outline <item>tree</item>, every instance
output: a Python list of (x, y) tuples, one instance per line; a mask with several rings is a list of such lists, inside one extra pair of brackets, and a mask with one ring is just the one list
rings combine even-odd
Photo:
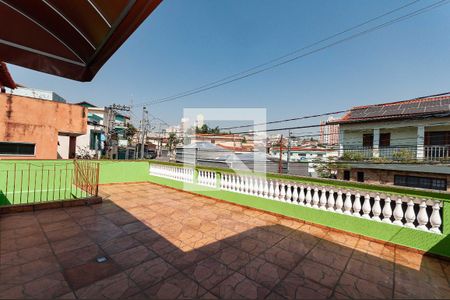
[(217, 125), (215, 128), (211, 128), (206, 124), (202, 125), (202, 127), (198, 128), (197, 126), (195, 130), (196, 134), (221, 134), (220, 129)]
[(178, 143), (179, 145), (180, 140), (177, 138), (175, 133), (170, 133), (168, 138), (168, 142), (167, 144), (169, 152), (172, 152), (176, 147)]
[(134, 137), (138, 130), (130, 123), (129, 124), (128, 122), (127, 127), (125, 130), (125, 136), (129, 143), (130, 141), (131, 143), (131, 139)]

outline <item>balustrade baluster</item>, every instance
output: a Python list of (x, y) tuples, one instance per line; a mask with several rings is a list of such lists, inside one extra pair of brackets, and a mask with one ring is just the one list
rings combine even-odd
[(318, 207), (322, 210), (326, 210), (326, 206), (327, 202), (326, 192), (325, 188), (322, 188), (321, 193), (320, 199), (319, 202), (320, 206)]
[(343, 202), (342, 191), (340, 190), (338, 190), (337, 197), (335, 205), (336, 205), (336, 210), (334, 210), (338, 213), (343, 213), (342, 209), (344, 204)]
[(393, 214), (395, 220), (394, 220), (393, 224), (401, 226), (403, 226), (403, 222), (402, 221), (404, 213), (403, 212), (402, 203), (402, 199), (400, 198), (399, 197), (396, 201), (396, 205)]
[(428, 215), (426, 209), (427, 208), (426, 201), (425, 199), (422, 199), (420, 204), (419, 207), (419, 211), (417, 216), (418, 224), (420, 224), (416, 227), (421, 230), (428, 231), (427, 224), (429, 220)]
[(416, 217), (414, 210), (414, 201), (411, 199), (410, 199), (407, 204), (407, 208), (405, 214), (406, 224), (405, 222), (405, 227), (411, 228), (415, 228), (415, 225), (412, 223), (415, 221)]
[(291, 202), (293, 201), (291, 201), (292, 199), (292, 194), (291, 185), (289, 184), (287, 184), (286, 199), (286, 201)]
[(442, 222), (440, 214), (440, 201), (434, 201), (432, 214), (431, 215), (430, 219), (431, 227), (430, 231), (433, 232), (437, 233), (441, 233), (440, 229), (438, 228), (441, 226)]
[(309, 185), (307, 188), (307, 191), (305, 199), (306, 203), (305, 205), (309, 207), (311, 206), (312, 196), (311, 192), (311, 188)]
[(274, 193), (275, 193), (274, 189), (274, 185), (272, 180), (270, 180), (269, 189), (269, 199), (274, 199)]
[(353, 216), (361, 217), (360, 216), (361, 205), (361, 201), (360, 197), (361, 197), (359, 193), (358, 192), (355, 196), (355, 199), (353, 205)]
[(279, 200), (279, 197), (280, 193), (278, 181), (275, 181), (274, 186), (274, 198), (275, 200)]
[(285, 185), (282, 181), (280, 184), (280, 192), (279, 199), (280, 201), (284, 201), (286, 197), (286, 194)]
[(362, 207), (363, 213), (362, 217), (366, 219), (370, 219), (370, 215), (369, 215), (371, 211), (370, 201), (370, 197), (367, 193), (364, 198), (363, 206)]
[(330, 189), (327, 203), (328, 207), (327, 208), (328, 211), (332, 211), (334, 212), (335, 210), (334, 205), (335, 207), (335, 203), (334, 192), (335, 191), (331, 190)]
[(379, 195), (377, 194), (374, 199), (374, 203), (372, 209), (373, 216), (372, 219), (376, 221), (381, 221), (380, 217), (381, 213), (381, 207), (380, 202), (381, 200)]
[(269, 193), (269, 189), (268, 180), (266, 179), (264, 179), (264, 183), (263, 196), (266, 198), (270, 198)]
[(312, 203), (313, 204), (312, 207), (315, 208), (319, 208), (318, 203), (319, 205), (319, 201), (318, 188), (314, 188), (314, 193)]
[(300, 205), (304, 205), (305, 196), (304, 187), (302, 184), (300, 187), (299, 199), (299, 203)]
[(251, 195), (254, 193), (254, 188), (253, 179), (252, 177), (248, 177), (248, 191), (247, 193)]
[(383, 219), (382, 221), (386, 223), (392, 223), (391, 218), (392, 215), (391, 200), (389, 196), (387, 196), (384, 201), (383, 212), (382, 210), (383, 215)]
[(298, 187), (295, 183), (293, 187), (292, 199), (293, 203), (298, 204)]

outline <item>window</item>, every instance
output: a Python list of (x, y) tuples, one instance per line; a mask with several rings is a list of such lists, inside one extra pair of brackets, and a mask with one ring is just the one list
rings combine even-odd
[(450, 145), (450, 131), (441, 131), (439, 132), (425, 132), (425, 145)]
[(390, 146), (391, 134), (389, 133), (382, 133), (380, 134), (379, 145), (381, 147), (388, 147)]
[(22, 143), (4, 142), (0, 142), (0, 155), (31, 155), (31, 156), (35, 154), (35, 144), (27, 143)]
[(343, 179), (347, 181), (351, 180), (350, 179), (350, 171), (348, 170), (344, 170)]
[(363, 147), (373, 147), (373, 134), (363, 134)]
[(91, 130), (90, 131), (90, 150), (96, 150), (100, 149), (101, 138), (101, 134), (99, 131)]
[(395, 175), (394, 178), (394, 185), (412, 187), (441, 190), (447, 190), (447, 181), (444, 179), (425, 177), (410, 176), (402, 175)]
[(364, 182), (364, 172), (357, 172), (357, 181), (360, 182)]

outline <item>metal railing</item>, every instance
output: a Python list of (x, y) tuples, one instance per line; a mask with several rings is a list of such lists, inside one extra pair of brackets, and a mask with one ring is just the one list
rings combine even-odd
[(425, 159), (433, 161), (448, 160), (450, 159), (450, 145), (428, 145), (424, 147), (424, 153)]
[(98, 195), (98, 180), (99, 164), (86, 161), (66, 161), (54, 162), (46, 161), (22, 162), (2, 161), (0, 164), (0, 206), (10, 205), (31, 204), (43, 203), (55, 201), (86, 198)]

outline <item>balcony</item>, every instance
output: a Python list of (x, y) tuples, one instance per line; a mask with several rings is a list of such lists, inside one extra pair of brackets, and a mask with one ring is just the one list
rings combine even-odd
[(228, 170), (200, 168), (189, 166), (139, 162), (100, 162), (100, 193), (104, 198), (104, 203), (0, 215), (1, 256), (0, 265), (0, 298), (164, 298), (276, 298), (283, 299), (306, 298), (446, 298), (450, 297), (450, 265), (447, 260), (429, 256), (425, 252), (449, 257), (447, 216), (441, 212), (447, 209), (448, 194), (364, 185), (269, 174), (265, 177), (255, 173), (236, 174)]
[(423, 160), (433, 162), (442, 162), (450, 160), (450, 145), (425, 145), (423, 149), (423, 158), (418, 158), (418, 151), (417, 146), (394, 146), (374, 148), (375, 147), (351, 146), (343, 146), (343, 155), (340, 157), (345, 160), (360, 160), (383, 159), (394, 161), (411, 161)]

